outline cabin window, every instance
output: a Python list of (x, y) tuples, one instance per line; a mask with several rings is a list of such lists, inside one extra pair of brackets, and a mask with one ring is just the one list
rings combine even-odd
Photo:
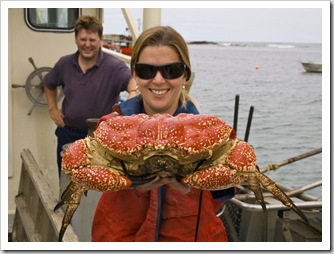
[(31, 29), (39, 31), (65, 32), (71, 32), (74, 30), (74, 26), (75, 22), (79, 16), (79, 8), (26, 8), (25, 11), (25, 18), (26, 22)]

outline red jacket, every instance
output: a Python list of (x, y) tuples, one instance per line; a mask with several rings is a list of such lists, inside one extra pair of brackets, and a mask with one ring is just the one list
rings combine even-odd
[[(138, 197), (133, 189), (129, 189), (116, 192), (103, 193), (97, 207), (93, 223), (92, 232), (92, 241), (115, 241), (119, 242), (126, 241), (154, 241), (155, 237), (158, 205), (158, 190), (146, 191), (142, 191), (138, 190)], [(166, 191), (162, 214), (162, 221), (159, 234), (159, 241), (173, 241), (181, 242), (185, 241), (190, 242), (194, 241), (196, 229), (200, 191), (193, 188), (188, 194), (184, 195), (166, 185)], [(216, 217), (215, 201), (209, 191), (204, 191), (201, 212), (197, 241), (227, 241), (225, 228), (220, 218)]]
[[(119, 242), (126, 241), (130, 242), (135, 241), (155, 241), (158, 230), (158, 241), (165, 241), (192, 242), (195, 238), (200, 194), (200, 190), (193, 189), (187, 194), (182, 194), (166, 185), (164, 187), (165, 193), (162, 206), (162, 213), (157, 212), (159, 207), (158, 189), (147, 191), (137, 190), (137, 194), (133, 189), (128, 189), (115, 192), (103, 193), (97, 207), (93, 222), (92, 233), (92, 241), (115, 241)], [(217, 209), (222, 203), (222, 201), (214, 201), (211, 191), (203, 191), (200, 219), (197, 237), (197, 241), (227, 241), (226, 231), (221, 219), (216, 216)], [(141, 108), (138, 99), (134, 98), (121, 103), (120, 107), (115, 109), (120, 114), (127, 115), (141, 113)], [(196, 108), (192, 104), (187, 105), (188, 113), (198, 113)], [(157, 221), (161, 221), (160, 228), (157, 230)], [(181, 108), (175, 113), (179, 113), (183, 110)], [(162, 220), (158, 218), (162, 214)], [(109, 118), (106, 115), (103, 119)], [(234, 192), (232, 188), (233, 196)]]

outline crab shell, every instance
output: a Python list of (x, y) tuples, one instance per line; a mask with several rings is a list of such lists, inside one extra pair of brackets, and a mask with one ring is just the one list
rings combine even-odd
[[(126, 116), (119, 116), (113, 113), (109, 119), (100, 123), (94, 134), (94, 138), (87, 137), (86, 139), (77, 141), (65, 152), (63, 160), (63, 169), (75, 179), (75, 181), (101, 191), (112, 190), (117, 190), (131, 185), (129, 179), (143, 179), (158, 175), (162, 177), (175, 176), (182, 178), (184, 183), (199, 189), (208, 189), (212, 190), (230, 187), (240, 182), (238, 175), (231, 170), (254, 171), (256, 163), (255, 153), (247, 143), (236, 139), (234, 130), (222, 120), (212, 115), (203, 115), (181, 114), (175, 117), (168, 114), (157, 114), (151, 117), (145, 114)], [(192, 175), (195, 170), (200, 171), (220, 164), (228, 165), (224, 169), (220, 168), (224, 175), (224, 181), (217, 182), (214, 175), (218, 172), (214, 169), (202, 174)], [(99, 184), (96, 188), (90, 179), (96, 178), (100, 174), (100, 180), (94, 179)], [(127, 178), (120, 177), (127, 174)], [(106, 184), (112, 187), (106, 188)]]

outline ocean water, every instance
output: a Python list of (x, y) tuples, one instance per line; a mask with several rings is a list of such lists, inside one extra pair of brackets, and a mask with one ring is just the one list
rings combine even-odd
[[(305, 60), (322, 62), (321, 44), (281, 44), (249, 43), (233, 44), (219, 43), (215, 45), (208, 44), (200, 45), (189, 45), (192, 68), (195, 78), (189, 94), (197, 101), (201, 113), (217, 115), (233, 127), (235, 96), (239, 94), (239, 113), (237, 131), (237, 136), (244, 139), (250, 106), (254, 107), (251, 129), (248, 141), (254, 148), (257, 155), (257, 162), (261, 169), (270, 164), (280, 162), (297, 155), (322, 147), (322, 73), (305, 73), (300, 61)], [(265, 174), (278, 183), (294, 188), (322, 180), (322, 153), (287, 165), (271, 172)], [(321, 199), (323, 194), (321, 186), (306, 192), (307, 193)]]

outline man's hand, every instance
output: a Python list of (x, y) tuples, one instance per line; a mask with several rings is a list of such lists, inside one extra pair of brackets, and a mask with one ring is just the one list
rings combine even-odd
[(53, 121), (58, 127), (64, 127), (65, 125), (63, 119), (64, 117), (61, 111), (57, 108), (52, 108), (54, 109), (50, 109), (49, 112), (50, 117)]
[(48, 108), (50, 117), (55, 124), (59, 127), (64, 127), (65, 125), (63, 120), (64, 116), (60, 110), (58, 109), (57, 102), (57, 89), (51, 89), (44, 85), (44, 90), (48, 105)]

